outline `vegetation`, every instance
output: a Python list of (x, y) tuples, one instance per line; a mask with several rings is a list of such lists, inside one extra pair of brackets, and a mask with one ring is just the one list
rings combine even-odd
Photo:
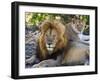
[(42, 22), (47, 19), (53, 20), (56, 19), (60, 20), (65, 24), (71, 21), (72, 18), (76, 17), (82, 20), (86, 23), (87, 27), (85, 29), (85, 33), (88, 34), (89, 34), (89, 16), (87, 15), (72, 15), (66, 14), (68, 15), (64, 14), (57, 14), (43, 13), (36, 13), (30, 12), (26, 12), (25, 15), (26, 21), (25, 19), (26, 27), (36, 27)]

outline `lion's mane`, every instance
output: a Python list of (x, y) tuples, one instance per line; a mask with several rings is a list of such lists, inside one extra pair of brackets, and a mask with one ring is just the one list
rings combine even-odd
[(46, 49), (46, 44), (44, 40), (45, 35), (47, 30), (49, 29), (53, 29), (51, 30), (55, 29), (57, 31), (58, 39), (56, 40), (58, 40), (56, 44), (56, 46), (53, 52), (53, 53), (59, 51), (57, 50), (61, 50), (61, 49), (66, 47), (67, 43), (67, 38), (65, 34), (65, 27), (60, 21), (52, 20), (54, 21), (46, 20), (40, 25), (40, 30), (41, 34), (40, 34), (38, 42), (39, 46), (39, 56), (41, 60), (43, 60), (47, 58), (48, 54), (47, 47)]

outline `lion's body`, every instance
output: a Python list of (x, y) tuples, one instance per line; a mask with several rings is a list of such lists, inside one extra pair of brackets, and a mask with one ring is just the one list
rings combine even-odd
[(75, 42), (71, 42), (68, 50), (64, 55), (64, 57), (62, 63), (64, 65), (84, 65), (85, 64), (88, 59), (89, 61), (89, 47), (88, 46), (83, 44), (83, 43), (76, 41), (77, 42), (73, 41)]
[[(39, 48), (38, 53), (40, 60), (41, 60), (40, 64), (43, 64), (44, 64), (43, 67), (44, 67), (44, 65), (46, 64), (43, 63), (48, 63), (49, 59), (52, 59), (52, 57), (58, 58), (56, 57), (60, 56), (60, 58), (61, 56), (60, 61), (57, 59), (55, 60), (58, 60), (60, 64), (61, 65), (76, 65), (85, 64), (85, 62), (88, 56), (87, 50), (89, 50), (88, 46), (84, 45), (85, 44), (80, 43), (78, 35), (79, 31), (80, 33), (83, 27), (82, 26), (81, 30), (77, 28), (73, 28), (73, 24), (71, 23), (67, 24), (66, 27), (60, 22), (56, 21), (44, 21), (40, 26), (40, 30), (41, 34), (40, 34), (38, 42)], [(53, 59), (52, 61), (52, 62), (56, 63), (59, 63), (57, 62), (55, 62)], [(50, 42), (50, 45), (47, 43)], [(45, 61), (42, 62), (42, 60), (43, 60)], [(56, 66), (58, 64), (55, 64), (55, 65)], [(54, 35), (55, 37), (52, 36)], [(50, 66), (49, 63), (48, 65)], [(51, 62), (51, 60), (49, 61)], [(39, 63), (38, 66), (39, 67)], [(48, 40), (49, 39), (51, 40)], [(40, 66), (41, 67), (42, 65)]]

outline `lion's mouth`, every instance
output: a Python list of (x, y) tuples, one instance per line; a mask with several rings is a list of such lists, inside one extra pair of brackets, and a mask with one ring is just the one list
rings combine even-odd
[(55, 45), (50, 45), (46, 44), (46, 48), (47, 48), (49, 54), (53, 54), (52, 53), (54, 49)]

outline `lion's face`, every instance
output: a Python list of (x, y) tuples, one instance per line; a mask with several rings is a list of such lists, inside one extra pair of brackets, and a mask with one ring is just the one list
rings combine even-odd
[(51, 55), (58, 51), (59, 50), (61, 50), (66, 46), (67, 42), (67, 38), (65, 36), (65, 26), (61, 23), (57, 21), (45, 21), (40, 25), (40, 29), (41, 33), (39, 39), (39, 47), (40, 51), (39, 49), (40, 53), (41, 54), (39, 54), (41, 59), (46, 59), (49, 53), (50, 56)]
[(58, 41), (58, 37), (57, 32), (55, 29), (48, 29), (45, 34), (44, 39), (48, 53), (51, 54), (53, 53), (51, 52), (53, 52), (56, 45)]
[(82, 32), (85, 26), (85, 22), (81, 20), (77, 19), (76, 20), (72, 22), (72, 27), (75, 32), (79, 34), (80, 32), (81, 34), (81, 30)]

